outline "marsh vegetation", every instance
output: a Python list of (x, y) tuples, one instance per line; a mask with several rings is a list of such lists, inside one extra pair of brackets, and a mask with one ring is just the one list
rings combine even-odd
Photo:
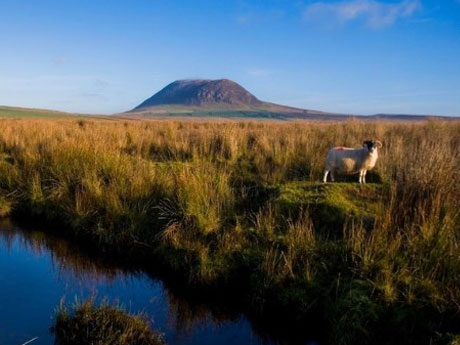
[(160, 335), (156, 333), (150, 328), (148, 320), (145, 315), (139, 314), (133, 315), (129, 314), (120, 306), (109, 305), (106, 301), (97, 306), (92, 298), (84, 301), (77, 301), (70, 312), (63, 303), (58, 309), (56, 315), (56, 320), (53, 331), (56, 335), (56, 343), (60, 345), (90, 344), (95, 345), (103, 345), (107, 344), (118, 345), (162, 345), (164, 343)]
[[(213, 290), (225, 288), (249, 302), (254, 312), (261, 315), (272, 313), (301, 325), (309, 321), (309, 315), (320, 316), (330, 342), (336, 344), (378, 343), (445, 344), (456, 342), (454, 334), (460, 333), (460, 216), (460, 124), (453, 122), (396, 123), (351, 121), (342, 123), (209, 122), (188, 121), (0, 120), (0, 207), (2, 214), (23, 215), (60, 225), (61, 235), (89, 243), (110, 254), (122, 254), (127, 259), (164, 267), (192, 289)], [(376, 169), (368, 175), (368, 184), (360, 187), (353, 178), (342, 177), (338, 184), (320, 184), (325, 153), (333, 145), (356, 146), (368, 139), (380, 139), (384, 144)]]

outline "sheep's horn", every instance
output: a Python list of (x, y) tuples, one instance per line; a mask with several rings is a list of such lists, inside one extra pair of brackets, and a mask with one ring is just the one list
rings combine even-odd
[(375, 141), (378, 147), (378, 148), (382, 148), (383, 146), (382, 142), (378, 140)]

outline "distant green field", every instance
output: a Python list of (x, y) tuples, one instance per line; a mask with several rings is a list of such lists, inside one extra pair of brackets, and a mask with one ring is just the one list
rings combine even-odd
[(287, 118), (282, 114), (264, 110), (256, 110), (246, 109), (242, 110), (218, 109), (177, 109), (173, 108), (169, 109), (167, 108), (160, 111), (148, 111), (137, 113), (133, 113), (131, 115), (149, 118), (154, 117), (187, 117), (232, 118), (253, 118), (274, 119), (278, 119), (282, 120)]
[(265, 111), (250, 111), (252, 110), (244, 111), (239, 110), (235, 111), (227, 110), (229, 111), (199, 111), (183, 112), (179, 112), (175, 113), (175, 112), (161, 114), (161, 115), (175, 117), (173, 116), (208, 117), (212, 117), (235, 118), (262, 118), (271, 119), (269, 118), (278, 119), (285, 119), (282, 115), (271, 112)]
[(71, 118), (78, 117), (78, 115), (74, 115), (69, 113), (47, 110), (32, 109), (0, 106), (0, 118)]

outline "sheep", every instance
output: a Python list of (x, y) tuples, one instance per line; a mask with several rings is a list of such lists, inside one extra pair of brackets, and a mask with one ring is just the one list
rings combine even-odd
[(362, 148), (357, 148), (335, 147), (329, 150), (325, 162), (325, 170), (323, 180), (326, 184), (328, 175), (330, 172), (331, 181), (334, 182), (334, 172), (350, 174), (359, 173), (359, 183), (366, 183), (365, 177), (368, 170), (371, 170), (375, 166), (378, 156), (378, 148), (382, 148), (382, 143), (377, 140), (364, 141)]

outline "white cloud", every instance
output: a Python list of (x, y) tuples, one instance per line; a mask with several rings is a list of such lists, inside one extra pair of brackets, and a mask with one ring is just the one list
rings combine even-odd
[(325, 2), (316, 2), (307, 6), (303, 14), (304, 21), (319, 23), (327, 26), (334, 25), (343, 25), (351, 21), (360, 20), (364, 22), (366, 26), (376, 29), (390, 26), (400, 19), (412, 16), (417, 11), (421, 9), (421, 0), (404, 0), (399, 2), (391, 3), (373, 0), (350, 0), (352, 1), (333, 2), (335, 3)]

